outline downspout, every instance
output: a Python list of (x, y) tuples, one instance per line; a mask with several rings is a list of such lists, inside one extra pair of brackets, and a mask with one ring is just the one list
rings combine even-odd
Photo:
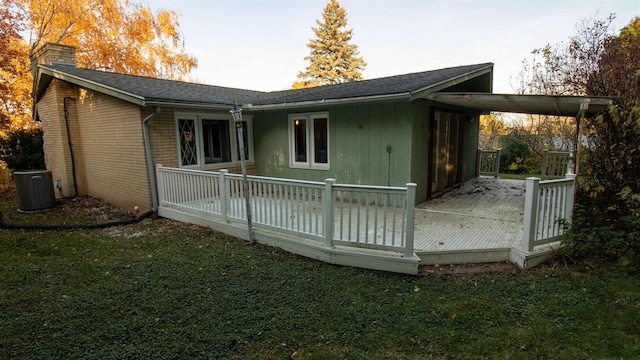
[(147, 125), (148, 121), (156, 117), (160, 113), (161, 109), (158, 105), (153, 113), (144, 118), (142, 122), (143, 128), (143, 133), (145, 150), (147, 163), (148, 167), (148, 171), (152, 201), (152, 211), (156, 212), (158, 208), (158, 199), (157, 194), (155, 174), (150, 144), (149, 134)]
[[(72, 97), (65, 97), (63, 100), (63, 108), (66, 131), (71, 163), (71, 167), (73, 182), (74, 194), (68, 198), (75, 198), (78, 194), (76, 171), (74, 155), (72, 147), (72, 144), (69, 124), (68, 117), (67, 100), (71, 99), (76, 100)], [(64, 198), (61, 191), (59, 187), (60, 195)]]

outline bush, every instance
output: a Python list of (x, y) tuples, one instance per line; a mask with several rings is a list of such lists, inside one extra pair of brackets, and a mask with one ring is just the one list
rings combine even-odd
[(590, 136), (592, 147), (586, 151), (585, 168), (579, 182), (574, 218), (567, 242), (575, 255), (590, 257), (605, 257), (612, 260), (623, 259), (637, 261), (640, 255), (640, 155), (637, 149), (640, 149), (640, 113), (640, 106), (626, 109), (622, 106), (612, 106), (604, 113), (587, 123), (594, 130)]
[(637, 263), (640, 256), (640, 202), (637, 194), (622, 193), (614, 195), (606, 208), (603, 203), (596, 201), (582, 189), (578, 193), (576, 205), (574, 211), (573, 222), (569, 228), (565, 241), (570, 246), (566, 249), (571, 255), (583, 258), (604, 258), (610, 260), (621, 260)]
[(0, 138), (0, 161), (5, 162), (7, 167), (13, 171), (38, 170), (45, 168), (43, 146), (43, 131), (39, 128), (34, 129), (20, 129), (10, 132), (5, 140)]
[(532, 152), (528, 145), (516, 135), (502, 136), (500, 140), (502, 147), (500, 157), (500, 172), (505, 173), (524, 174), (533, 172), (535, 168), (536, 158), (532, 156)]

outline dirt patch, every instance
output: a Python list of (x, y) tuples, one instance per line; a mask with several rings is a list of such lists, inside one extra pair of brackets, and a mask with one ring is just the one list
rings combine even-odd
[(491, 263), (467, 263), (443, 265), (435, 264), (437, 265), (424, 265), (420, 267), (420, 275), (429, 276), (439, 276), (475, 274), (496, 273), (517, 273), (523, 271), (517, 265), (510, 262), (495, 262)]

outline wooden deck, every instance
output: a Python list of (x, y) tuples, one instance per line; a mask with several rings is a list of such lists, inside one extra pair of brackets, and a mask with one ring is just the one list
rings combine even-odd
[(475, 178), (437, 198), (417, 206), (415, 217), (415, 232), (414, 249), (424, 264), (434, 264), (470, 262), (503, 261), (510, 260), (511, 249), (520, 247), (522, 237), (524, 213), (525, 181), (488, 178)]
[[(251, 191), (252, 214), (257, 241), (279, 247), (298, 254), (331, 263), (407, 273), (417, 273), (419, 264), (440, 264), (512, 261), (523, 267), (532, 266), (546, 259), (553, 245), (538, 245), (528, 249), (522, 244), (525, 225), (525, 194), (529, 182), (488, 178), (473, 179), (431, 201), (412, 207), (413, 197), (405, 194), (410, 188), (371, 187), (355, 185), (335, 185), (329, 179), (325, 184), (284, 179), (253, 177)], [(244, 198), (238, 179), (230, 175), (158, 167), (161, 177), (159, 215), (173, 219), (208, 226), (234, 236), (248, 239)], [(333, 208), (326, 209), (325, 193), (333, 194)], [(560, 192), (553, 190), (546, 198), (557, 198)], [(548, 221), (539, 229), (543, 229), (554, 222)], [(330, 224), (325, 223), (324, 219), (332, 219)], [(542, 208), (555, 209), (546, 205)]]

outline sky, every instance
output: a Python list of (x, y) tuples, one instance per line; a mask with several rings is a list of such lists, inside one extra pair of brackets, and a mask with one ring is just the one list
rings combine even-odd
[[(354, 29), (352, 43), (359, 46), (360, 54), (367, 63), (362, 77), (369, 79), (456, 66), (490, 62), (494, 63), (494, 93), (511, 93), (524, 59), (531, 59), (531, 50), (550, 44), (565, 42), (575, 33), (577, 24), (584, 20), (607, 17), (611, 13), (617, 14), (613, 26), (616, 33), (635, 16), (640, 16), (640, 1), (635, 0), (349, 0), (338, 0), (347, 11), (348, 27)], [(314, 35), (311, 28), (315, 26), (329, 0), (145, 0), (154, 12), (164, 7), (180, 12), (180, 29), (184, 36), (186, 52), (198, 58), (198, 67), (188, 76), (188, 80), (214, 85), (264, 91), (288, 89), (308, 63), (303, 58), (310, 53), (306, 45)]]

